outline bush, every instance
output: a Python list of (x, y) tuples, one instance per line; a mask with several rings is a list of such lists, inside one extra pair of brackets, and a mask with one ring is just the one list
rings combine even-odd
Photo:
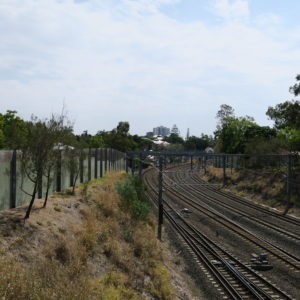
[(138, 220), (146, 220), (149, 214), (150, 210), (150, 206), (147, 201), (147, 197), (144, 192), (145, 188), (140, 178), (136, 176), (126, 175), (125, 180), (117, 182), (116, 187), (117, 193), (119, 194), (121, 201), (120, 205), (121, 209), (129, 212), (133, 219)]

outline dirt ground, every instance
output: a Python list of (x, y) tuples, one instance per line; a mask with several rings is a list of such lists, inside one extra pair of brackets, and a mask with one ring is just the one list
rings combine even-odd
[[(78, 190), (75, 196), (71, 196), (64, 194), (57, 194), (52, 196), (49, 200), (46, 208), (42, 208), (43, 199), (36, 200), (33, 210), (29, 219), (24, 222), (24, 217), (27, 206), (19, 207), (15, 209), (0, 211), (0, 253), (2, 262), (10, 261), (17, 262), (21, 269), (31, 270), (37, 268), (41, 261), (45, 263), (42, 267), (47, 265), (53, 259), (61, 261), (64, 266), (69, 258), (62, 245), (67, 244), (69, 248), (75, 251), (77, 240), (86, 222), (85, 212), (89, 210), (89, 203), (85, 201)], [(156, 242), (162, 254), (160, 263), (166, 268), (174, 294), (171, 298), (167, 296), (158, 299), (203, 299), (197, 286), (193, 285), (193, 281), (189, 278), (187, 267), (169, 241), (166, 234), (163, 242)], [(87, 276), (89, 281), (97, 278), (101, 278), (114, 270), (118, 270), (122, 261), (118, 261), (118, 258), (113, 259), (104, 252), (96, 253), (94, 249), (92, 254), (88, 254), (86, 260), (88, 272), (80, 275)], [(135, 289), (141, 293), (144, 299), (154, 299), (144, 286), (147, 285), (147, 281), (150, 280), (148, 275), (143, 278), (137, 280)], [(13, 289), (21, 289), (25, 295), (24, 287), (16, 285)], [(0, 291), (2, 299), (12, 299), (4, 296), (0, 286)], [(16, 275), (14, 275), (8, 279), (7, 284), (10, 284), (9, 280), (14, 280)], [(84, 290), (78, 299), (84, 299)], [(108, 299), (124, 299), (112, 296)], [(26, 299), (27, 296), (20, 296), (18, 299)], [(105, 225), (100, 225), (100, 228), (106, 228)], [(155, 228), (152, 234), (155, 237)], [(103, 291), (112, 294), (108, 290)], [(53, 299), (60, 298), (55, 296)], [(138, 265), (143, 262), (137, 262)], [(46, 260), (51, 257), (50, 261)]]

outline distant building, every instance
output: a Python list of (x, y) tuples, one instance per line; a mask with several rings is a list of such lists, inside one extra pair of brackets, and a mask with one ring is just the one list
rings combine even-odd
[(148, 137), (153, 137), (153, 132), (151, 131), (152, 132), (147, 132), (146, 135)]
[(207, 153), (211, 154), (214, 153), (214, 149), (210, 147), (207, 147), (204, 151)]
[(156, 136), (169, 136), (170, 134), (170, 129), (166, 127), (162, 126), (157, 127), (153, 128), (153, 135)]
[(174, 124), (171, 130), (171, 134), (174, 134), (179, 136), (180, 133), (178, 127), (177, 128), (176, 124)]
[(186, 140), (188, 140), (190, 136), (189, 129), (188, 127), (187, 131)]

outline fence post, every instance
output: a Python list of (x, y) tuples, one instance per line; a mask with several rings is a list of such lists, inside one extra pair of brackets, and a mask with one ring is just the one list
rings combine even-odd
[(80, 183), (83, 183), (84, 180), (83, 175), (83, 151), (81, 148), (79, 160), (80, 177)]
[(109, 151), (109, 171), (113, 170), (112, 169), (112, 148), (110, 148)]
[(94, 178), (98, 178), (98, 148), (93, 149), (95, 150), (94, 165)]
[(58, 152), (59, 150), (58, 154), (57, 165), (56, 182), (56, 190), (57, 192), (61, 192), (61, 152), (59, 149)]
[(108, 154), (108, 150), (109, 149), (105, 148), (104, 157), (104, 171), (105, 171), (104, 175), (106, 175), (107, 171), (107, 162)]
[(100, 176), (102, 179), (103, 175), (103, 150), (101, 147), (100, 152)]
[(17, 155), (16, 150), (13, 150), (12, 159), (11, 158), (10, 169), (10, 208), (15, 208), (16, 206), (16, 178), (17, 180), (16, 171), (16, 163)]
[(88, 153), (88, 181), (92, 180), (91, 179), (91, 149), (89, 146)]
[(193, 156), (191, 154), (191, 158), (190, 165), (191, 170), (193, 170)]
[(159, 187), (158, 196), (158, 239), (161, 241), (163, 218), (163, 202), (162, 198), (163, 184), (163, 159), (161, 156), (159, 159), (159, 168), (158, 189)]

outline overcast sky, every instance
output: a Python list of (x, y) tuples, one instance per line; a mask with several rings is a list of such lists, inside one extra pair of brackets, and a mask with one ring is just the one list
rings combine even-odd
[(159, 125), (170, 127), (176, 123), (184, 137), (189, 127), (191, 135), (210, 134), (216, 129), (215, 115), (220, 105), (225, 103), (231, 105), (238, 116), (251, 115), (260, 125), (272, 125), (265, 114), (268, 107), (293, 98), (288, 91), (289, 86), (295, 83), (295, 77), (300, 71), (300, 23), (299, 18), (300, 0), (80, 0), (0, 0), (0, 112), (4, 113), (8, 109), (17, 110), (19, 115), (27, 120), (33, 114), (45, 119), (52, 113), (59, 113), (64, 104), (77, 133), (87, 130), (94, 135), (99, 130), (111, 130), (120, 121), (129, 121), (132, 132), (141, 135)]

